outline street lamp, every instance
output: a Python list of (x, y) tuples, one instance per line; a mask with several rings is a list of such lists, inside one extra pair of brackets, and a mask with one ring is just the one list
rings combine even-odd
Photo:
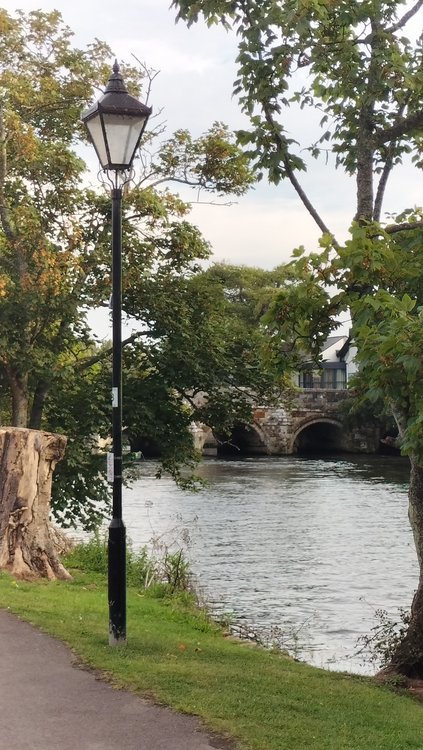
[(126, 534), (122, 516), (122, 330), (122, 187), (130, 180), (132, 164), (151, 110), (128, 93), (119, 70), (119, 64), (115, 61), (104, 95), (80, 116), (85, 125), (102, 167), (109, 179), (111, 186), (112, 209), (112, 417), (113, 459), (108, 477), (113, 484), (113, 516), (109, 527), (108, 550), (109, 645), (114, 646), (126, 643)]

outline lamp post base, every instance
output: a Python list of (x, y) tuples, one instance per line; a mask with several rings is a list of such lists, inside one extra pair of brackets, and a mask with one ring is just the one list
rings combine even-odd
[(109, 609), (109, 646), (126, 645), (126, 530), (123, 521), (120, 519), (113, 518), (109, 527), (108, 552), (108, 587)]

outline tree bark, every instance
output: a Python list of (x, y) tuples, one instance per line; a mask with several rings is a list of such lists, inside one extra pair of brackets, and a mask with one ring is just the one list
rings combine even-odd
[(42, 416), (47, 394), (49, 389), (49, 384), (44, 381), (40, 381), (35, 388), (29, 421), (29, 429), (40, 430), (42, 420)]
[(362, 107), (359, 117), (359, 131), (357, 139), (357, 212), (355, 218), (356, 221), (365, 223), (372, 220), (373, 214), (374, 200), (373, 189), (373, 183), (374, 179), (373, 166), (374, 152), (371, 143), (371, 128), (370, 124), (372, 115), (372, 106)]
[(37, 577), (45, 577), (50, 580), (72, 578), (59, 561), (50, 527), (50, 507), (52, 476), (56, 463), (63, 458), (67, 441), (65, 436), (21, 428), (8, 427), (0, 429), (0, 569), (6, 569), (17, 577), (29, 579)]
[(410, 456), (410, 462), (411, 466), (410, 473), (409, 500), (409, 518), (413, 533), (420, 569), (419, 583), (413, 599), (409, 624), (405, 635), (396, 649), (387, 668), (382, 671), (382, 675), (396, 673), (411, 678), (423, 679), (423, 467), (415, 456)]
[(25, 383), (19, 382), (12, 385), (12, 422), (14, 426), (23, 428), (27, 426), (28, 420), (28, 396)]
[(5, 364), (6, 375), (10, 386), (12, 398), (12, 424), (16, 427), (26, 428), (28, 424), (28, 374), (20, 375), (12, 365)]

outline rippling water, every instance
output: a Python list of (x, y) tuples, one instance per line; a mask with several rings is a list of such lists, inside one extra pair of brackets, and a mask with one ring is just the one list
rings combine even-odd
[(154, 480), (154, 462), (141, 464), (142, 477), (124, 494), (124, 516), (129, 536), (135, 548), (150, 543), (152, 538), (162, 534), (170, 541), (178, 532), (173, 529), (188, 528), (191, 536), (190, 555), (193, 569), (208, 602), (220, 611), (232, 612), (236, 621), (263, 634), (273, 627), (284, 633), (290, 647), (298, 649), (301, 657), (314, 664), (358, 671), (366, 671), (358, 657), (351, 659), (358, 636), (369, 632), (375, 622), (374, 611), (380, 607), (395, 615), (398, 607), (408, 607), (417, 581), (418, 567), (407, 516), (408, 462), (397, 458), (355, 457), (326, 459), (290, 457), (247, 458), (242, 460), (209, 459), (201, 465), (201, 474), (211, 482), (205, 490), (194, 494), (178, 490), (170, 479)]

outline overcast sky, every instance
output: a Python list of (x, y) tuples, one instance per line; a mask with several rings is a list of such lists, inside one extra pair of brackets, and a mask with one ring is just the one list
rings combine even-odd
[[(235, 74), (236, 39), (221, 28), (208, 29), (202, 25), (187, 29), (183, 23), (175, 24), (175, 10), (169, 10), (170, 0), (43, 0), (28, 0), (14, 1), (6, 0), (1, 6), (11, 13), (18, 7), (25, 11), (41, 8), (45, 10), (58, 9), (75, 34), (75, 44), (82, 47), (96, 37), (109, 43), (119, 59), (130, 60), (132, 54), (160, 72), (154, 83), (150, 101), (156, 113), (163, 108), (163, 119), (167, 120), (169, 136), (176, 128), (189, 128), (195, 136), (201, 134), (216, 120), (224, 121), (232, 128), (243, 127), (243, 120), (236, 101), (232, 97), (232, 84)], [(212, 244), (215, 259), (271, 268), (288, 259), (292, 249), (301, 244), (313, 250), (318, 232), (290, 185), (286, 183), (276, 188), (262, 184), (231, 207), (202, 205), (194, 207), (192, 217)], [(330, 229), (340, 238), (345, 237), (354, 207), (354, 184), (332, 168), (312, 161), (310, 173), (301, 177), (303, 185)], [(386, 211), (394, 211), (421, 203), (421, 174), (409, 167), (399, 170), (387, 196)], [(289, 124), (292, 136), (305, 142), (313, 141), (310, 131), (311, 118), (303, 115), (297, 116), (290, 115)]]

